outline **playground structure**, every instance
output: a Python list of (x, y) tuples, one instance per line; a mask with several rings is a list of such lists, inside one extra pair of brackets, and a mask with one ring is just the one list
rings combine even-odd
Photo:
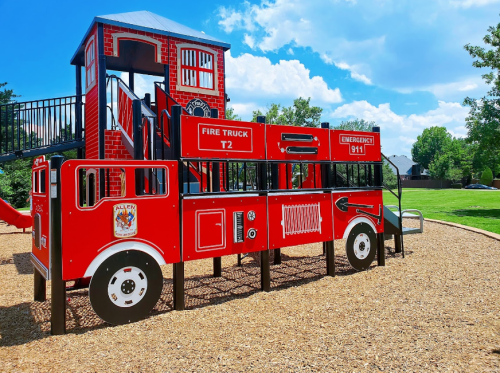
[[(240, 265), (243, 254), (260, 252), (262, 290), (270, 291), (270, 250), (274, 250), (274, 264), (280, 264), (282, 247), (323, 242), (327, 275), (335, 275), (334, 240), (345, 238), (348, 262), (357, 270), (367, 270), (377, 254), (378, 265), (385, 265), (384, 235), (394, 235), (396, 251), (404, 253), (403, 234), (420, 233), (421, 229), (403, 229), (402, 222), (400, 177), (396, 193), (401, 213), (395, 214), (382, 204), (382, 158), (379, 127), (372, 132), (330, 130), (328, 122), (317, 128), (270, 125), (260, 116), (256, 123), (224, 120), (228, 97), (225, 91), (224, 54), (230, 45), (149, 12), (135, 12), (95, 18), (70, 62), (76, 66), (76, 96), (4, 105), (0, 125), (5, 130), (0, 161), (34, 155), (32, 197), (34, 288), (35, 301), (46, 300), (46, 280), (51, 280), (51, 321), (53, 334), (65, 333), (66, 291), (89, 287), (91, 306), (101, 318), (113, 324), (125, 324), (146, 317), (159, 299), (164, 284), (160, 265), (173, 264), (174, 309), (184, 309), (184, 262), (213, 257), (214, 276), (221, 276), (221, 256), (238, 255)], [(140, 99), (134, 92), (134, 77), (136, 73), (160, 76), (163, 80), (154, 84), (154, 102), (150, 93)], [(44, 153), (78, 148), (78, 160), (65, 161), (58, 155), (46, 161)], [(129, 72), (128, 84), (115, 75), (106, 73), (110, 70)], [(85, 70), (85, 101), (81, 86), (83, 66)], [(68, 281), (75, 281), (70, 288), (65, 287)]]

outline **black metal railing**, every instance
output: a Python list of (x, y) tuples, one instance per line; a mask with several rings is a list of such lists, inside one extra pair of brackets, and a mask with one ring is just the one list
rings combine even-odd
[(82, 112), (83, 103), (82, 96), (65, 96), (67, 97), (54, 98), (34, 101), (18, 102), (0, 105), (0, 161), (5, 161), (25, 156), (33, 156), (83, 146), (84, 134), (84, 122)]
[(393, 166), (396, 171), (397, 181), (397, 195), (387, 184), (382, 182), (383, 187), (396, 197), (398, 201), (399, 215), (398, 217), (399, 227), (401, 230), (401, 250), (403, 258), (405, 257), (403, 237), (402, 230), (403, 230), (402, 221), (402, 183), (398, 167), (387, 157), (382, 153), (382, 157), (391, 165)]

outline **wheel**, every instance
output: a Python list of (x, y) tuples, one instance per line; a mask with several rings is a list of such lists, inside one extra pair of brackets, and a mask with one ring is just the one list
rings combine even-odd
[(347, 257), (351, 266), (358, 271), (367, 270), (375, 258), (377, 245), (376, 239), (376, 235), (371, 226), (366, 223), (360, 223), (355, 225), (349, 234), (346, 244), (346, 249)]
[(146, 317), (156, 304), (161, 294), (163, 286), (163, 276), (160, 268), (155, 259), (143, 252), (134, 250), (129, 250), (112, 255), (99, 266), (91, 280), (89, 288), (89, 294), (91, 305), (98, 316), (108, 323), (119, 325), (137, 321)]

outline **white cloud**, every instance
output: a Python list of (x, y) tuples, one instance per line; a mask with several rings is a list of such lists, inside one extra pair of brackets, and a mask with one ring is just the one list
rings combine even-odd
[(248, 45), (251, 49), (253, 49), (255, 45), (255, 39), (251, 35), (245, 34), (244, 37), (244, 43)]
[(410, 145), (411, 145), (416, 142), (416, 139), (404, 136), (399, 136), (399, 140), (405, 144)]
[[(220, 25), (227, 33), (239, 29), (254, 34), (245, 34), (244, 41), (247, 45), (248, 35), (253, 36), (252, 46), (265, 52), (274, 51), (292, 44), (296, 47), (311, 47), (326, 63), (345, 62), (358, 66), (347, 69), (351, 72), (351, 77), (366, 84), (372, 84), (365, 71), (361, 71), (361, 61), (365, 61), (374, 53), (380, 53), (383, 49), (385, 42), (385, 35), (373, 36), (373, 32), (368, 39), (360, 38), (349, 40), (331, 29), (332, 21), (328, 15), (335, 9), (332, 4), (313, 0), (306, 2), (299, 0), (276, 0), (274, 1), (264, 1), (259, 5), (251, 5), (246, 1), (240, 11), (223, 7), (219, 8)], [(350, 8), (356, 5), (356, 0), (331, 0), (335, 3), (335, 7), (344, 5)]]
[(321, 76), (310, 76), (310, 71), (301, 63), (297, 60), (281, 60), (276, 64), (272, 64), (268, 58), (254, 56), (250, 54), (244, 54), (238, 57), (232, 57), (229, 51), (226, 54), (226, 88), (236, 90), (241, 94), (254, 97), (285, 97), (294, 99), (300, 96), (305, 98), (310, 97), (313, 101), (325, 103), (338, 103), (342, 101), (342, 96), (338, 88), (333, 89), (329, 88), (327, 84)]
[(476, 89), (478, 86), (478, 85), (474, 83), (472, 84), (468, 84), (460, 88), (459, 87), (459, 91), (467, 91)]
[(448, 129), (448, 132), (453, 136), (459, 138), (463, 138), (467, 137), (467, 133), (468, 131), (466, 127), (464, 126), (458, 126), (452, 129)]
[(336, 67), (337, 67), (343, 70), (346, 70), (350, 71), (351, 78), (353, 78), (353, 79), (361, 82), (368, 85), (372, 85), (372, 81), (367, 76), (363, 74), (358, 72), (358, 70), (362, 67), (359, 65), (352, 65), (352, 66), (344, 62), (340, 62), (338, 63), (334, 63)]
[(340, 106), (330, 115), (334, 118), (358, 118), (370, 121), (374, 121), (382, 126), (382, 130), (401, 130), (405, 133), (419, 133), (425, 128), (433, 126), (446, 126), (454, 123), (462, 126), (468, 113), (468, 109), (455, 102), (450, 102), (438, 101), (438, 108), (434, 109), (422, 114), (398, 115), (391, 110), (389, 103), (380, 104), (378, 107), (370, 104), (366, 101), (354, 101), (354, 102)]
[(256, 103), (231, 103), (231, 102), (227, 105), (231, 108), (233, 108), (235, 113), (240, 116), (244, 117), (248, 117), (252, 115), (253, 111), (257, 110), (261, 110), (261, 112), (265, 112), (265, 108), (259, 108)]
[(439, 100), (450, 100), (463, 99), (463, 92), (476, 90), (486, 86), (480, 76), (470, 76), (454, 82), (430, 85), (431, 86), (420, 86), (409, 88), (401, 88), (395, 89), (401, 93), (411, 93), (417, 91), (428, 91), (434, 94)]
[(492, 4), (494, 4), (500, 2), (500, 0), (451, 0), (450, 2), (453, 6), (465, 8), (476, 7), (486, 6)]

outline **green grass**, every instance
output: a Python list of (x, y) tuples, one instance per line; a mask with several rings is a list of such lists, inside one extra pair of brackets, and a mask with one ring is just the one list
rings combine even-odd
[[(449, 189), (423, 189), (410, 188), (403, 189), (402, 206), (403, 209), (413, 208), (422, 211), (424, 218), (428, 218), (457, 223), (481, 229), (500, 234), (500, 190), (495, 191), (479, 190), (469, 190), (463, 189), (459, 190)], [(390, 204), (397, 205), (397, 200), (389, 191), (384, 191), (384, 204)]]

